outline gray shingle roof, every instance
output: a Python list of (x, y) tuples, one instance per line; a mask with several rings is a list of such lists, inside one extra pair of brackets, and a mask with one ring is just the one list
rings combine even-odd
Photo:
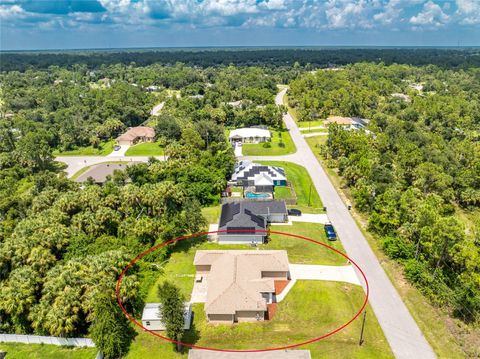
[(252, 201), (232, 202), (223, 204), (220, 219), (219, 228), (220, 230), (233, 229), (239, 229), (266, 230), (265, 218), (270, 214), (287, 214), (287, 210), (285, 201), (275, 200), (269, 201)]

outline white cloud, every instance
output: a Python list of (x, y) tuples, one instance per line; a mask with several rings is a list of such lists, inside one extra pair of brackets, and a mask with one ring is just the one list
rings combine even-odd
[(26, 13), (23, 8), (18, 5), (14, 5), (10, 6), (6, 5), (0, 5), (0, 19), (17, 19), (25, 16), (27, 14)]
[(449, 22), (450, 18), (447, 14), (444, 13), (441, 7), (437, 4), (430, 0), (424, 4), (423, 8), (417, 15), (410, 18), (410, 23), (419, 27), (424, 27), (437, 28)]
[(403, 10), (401, 6), (401, 0), (390, 0), (387, 4), (383, 6), (383, 12), (378, 13), (373, 16), (374, 19), (382, 24), (386, 25), (390, 25), (400, 20), (400, 16)]
[(371, 6), (364, 0), (356, 1), (343, 1), (329, 0), (326, 5), (325, 13), (328, 24), (329, 27), (334, 29), (345, 28), (352, 28), (356, 27), (367, 28), (372, 27), (372, 23), (368, 19), (368, 10), (371, 10)]
[(459, 23), (467, 25), (475, 25), (480, 24), (480, 1), (476, 0), (456, 0), (457, 10), (456, 14), (459, 18)]

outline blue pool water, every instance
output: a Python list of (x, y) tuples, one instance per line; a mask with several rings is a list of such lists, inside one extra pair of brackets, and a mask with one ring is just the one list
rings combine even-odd
[(260, 193), (246, 192), (245, 195), (246, 198), (269, 198), (270, 196), (268, 194), (264, 193)]

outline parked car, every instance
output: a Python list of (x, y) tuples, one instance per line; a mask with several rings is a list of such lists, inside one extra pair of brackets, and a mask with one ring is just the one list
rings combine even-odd
[(335, 230), (332, 224), (331, 223), (327, 223), (325, 224), (324, 225), (324, 230), (328, 240), (330, 241), (334, 241), (337, 239), (337, 235)]
[(117, 151), (121, 149), (121, 146), (116, 145), (115, 147), (114, 145), (114, 151)]
[(287, 211), (288, 215), (293, 216), (301, 216), (302, 212), (300, 210), (296, 209), (288, 209)]

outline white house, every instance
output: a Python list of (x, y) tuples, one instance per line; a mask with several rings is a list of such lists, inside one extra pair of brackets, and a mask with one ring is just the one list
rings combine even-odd
[(231, 131), (229, 135), (229, 141), (232, 143), (236, 142), (247, 143), (258, 143), (263, 142), (270, 141), (271, 137), (270, 131), (266, 129), (256, 128), (240, 128)]
[[(160, 313), (160, 303), (146, 303), (142, 315), (142, 325), (147, 329), (157, 331), (162, 331), (166, 329), (165, 325), (162, 320)], [(192, 308), (190, 303), (185, 303), (185, 307), (184, 316), (185, 321), (184, 330), (190, 329), (191, 322), (192, 318)]]

